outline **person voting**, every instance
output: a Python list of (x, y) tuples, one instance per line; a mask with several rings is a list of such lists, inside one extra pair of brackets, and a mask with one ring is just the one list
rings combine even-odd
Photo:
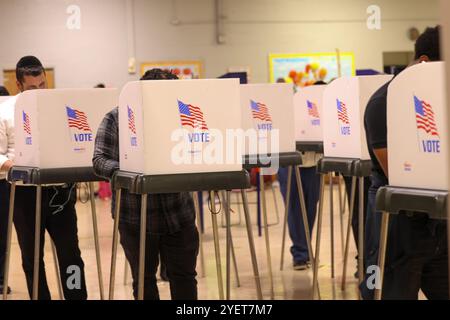
[[(449, 299), (447, 232), (446, 222), (439, 221), (430, 219), (427, 214), (414, 212), (395, 215), (390, 216), (382, 299), (418, 299), (419, 289), (423, 292), (428, 299)], [(368, 196), (367, 217), (365, 233), (365, 263), (366, 267), (377, 265), (378, 257), (378, 249), (380, 237), (381, 213), (376, 211), (375, 202), (377, 190), (389, 182), (388, 168), (387, 127), (387, 98), (390, 87), (388, 82), (380, 88), (371, 98), (365, 111), (364, 120), (367, 142), (371, 159), (373, 163), (371, 178), (371, 184)], [(415, 44), (415, 60), (412, 64), (422, 63), (441, 60), (439, 39), (440, 27), (428, 28), (420, 35)], [(375, 289), (368, 285), (371, 274), (367, 273), (365, 280), (360, 284), (361, 294), (364, 299), (372, 299)], [(389, 105), (389, 108), (401, 107)], [(410, 139), (418, 139), (414, 135)]]
[[(76, 199), (74, 184), (55, 187), (42, 187), (42, 215), (41, 226), (42, 230), (47, 230), (55, 245), (60, 269), (60, 275), (63, 286), (64, 298), (68, 300), (87, 300), (87, 293), (85, 280), (84, 265), (78, 243), (77, 226), (77, 219), (75, 207)], [(30, 297), (32, 296), (33, 278), (34, 248), (36, 187), (30, 186), (17, 186), (15, 197), (14, 223), (22, 256), (22, 265), (25, 273), (27, 286)], [(5, 181), (6, 174), (14, 163), (14, 117), (16, 97), (5, 102), (0, 111), (0, 149), (1, 153), (0, 158), (1, 173), (0, 190), (2, 204), (0, 208), (1, 221), (3, 229), (3, 216), (8, 214), (10, 185)], [(47, 85), (45, 71), (41, 63), (36, 57), (28, 56), (19, 59), (16, 69), (17, 86), (21, 92), (36, 89), (45, 89)], [(47, 283), (43, 257), (44, 238), (45, 233), (41, 231), (40, 267), (38, 293), (38, 300), (50, 300), (51, 296)], [(68, 268), (76, 265), (80, 272), (79, 286), (70, 289), (67, 285), (71, 273), (67, 273)], [(24, 127), (28, 123), (24, 117)]]
[[(196, 264), (199, 247), (199, 235), (195, 223), (195, 214), (193, 200), (189, 193), (153, 194), (148, 195), (147, 221), (149, 222), (146, 243), (144, 290), (144, 300), (159, 300), (159, 295), (156, 278), (156, 274), (160, 255), (166, 266), (166, 270), (170, 285), (171, 296), (173, 300), (197, 300)], [(133, 280), (133, 294), (136, 300), (138, 296), (138, 280), (139, 262), (140, 216), (141, 200), (140, 196), (129, 193), (122, 189), (119, 227), (120, 241), (131, 268)], [(107, 114), (101, 124), (96, 137), (93, 164), (96, 174), (111, 180), (119, 167), (119, 112), (117, 107)], [(140, 80), (164, 80), (179, 79), (175, 74), (158, 69), (153, 69), (146, 72)], [(135, 114), (129, 107), (128, 113), (131, 129), (135, 126)], [(115, 193), (113, 193), (111, 212), (115, 213)]]

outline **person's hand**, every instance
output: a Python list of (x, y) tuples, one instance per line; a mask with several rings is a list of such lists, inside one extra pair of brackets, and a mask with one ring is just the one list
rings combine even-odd
[(11, 160), (8, 160), (1, 166), (0, 171), (3, 172), (8, 172), (11, 167), (13, 167), (14, 164), (13, 163)]

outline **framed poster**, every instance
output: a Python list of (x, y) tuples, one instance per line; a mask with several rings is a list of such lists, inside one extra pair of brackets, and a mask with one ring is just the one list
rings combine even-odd
[(145, 62), (141, 64), (141, 76), (148, 70), (155, 68), (159, 68), (164, 70), (168, 70), (177, 75), (181, 79), (198, 79), (203, 77), (203, 70), (201, 61), (158, 61), (154, 62)]
[[(284, 81), (290, 83), (295, 83), (296, 86), (301, 87), (311, 85), (320, 80), (327, 82), (339, 76), (338, 69), (338, 62), (337, 53), (332, 53), (295, 54), (269, 54), (270, 82)], [(350, 76), (355, 75), (354, 53), (340, 53), (341, 76)]]

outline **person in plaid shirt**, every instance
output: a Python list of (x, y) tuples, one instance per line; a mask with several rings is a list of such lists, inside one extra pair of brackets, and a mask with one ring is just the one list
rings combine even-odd
[[(159, 259), (159, 255), (166, 266), (167, 276), (169, 280), (172, 300), (197, 300), (196, 264), (199, 246), (199, 237), (195, 222), (195, 213), (193, 200), (189, 193), (173, 193), (169, 194), (148, 194), (146, 252), (144, 290), (144, 300), (159, 300), (159, 294), (157, 286), (156, 275)], [(138, 279), (140, 223), (140, 217), (141, 199), (139, 195), (131, 194), (122, 189), (120, 208), (120, 219), (119, 224), (120, 242), (125, 252), (126, 258), (130, 264), (133, 278), (133, 293), (136, 300), (138, 289)], [(117, 107), (105, 116), (98, 130), (95, 142), (95, 149), (93, 159), (93, 166), (97, 175), (110, 179), (119, 168), (119, 134), (118, 109)], [(178, 79), (176, 75), (160, 69), (154, 69), (147, 71), (141, 80), (151, 80)], [(113, 192), (111, 211), (115, 212), (115, 196)]]

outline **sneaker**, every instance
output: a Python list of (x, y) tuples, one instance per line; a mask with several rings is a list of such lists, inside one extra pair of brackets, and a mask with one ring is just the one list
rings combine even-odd
[[(4, 293), (3, 292), (4, 286), (2, 285), (0, 285), (0, 295)], [(11, 289), (8, 285), (7, 293), (8, 295), (11, 294)]]
[(306, 262), (300, 261), (302, 262), (294, 262), (293, 265), (293, 269), (296, 270), (306, 270), (308, 268), (308, 264)]

